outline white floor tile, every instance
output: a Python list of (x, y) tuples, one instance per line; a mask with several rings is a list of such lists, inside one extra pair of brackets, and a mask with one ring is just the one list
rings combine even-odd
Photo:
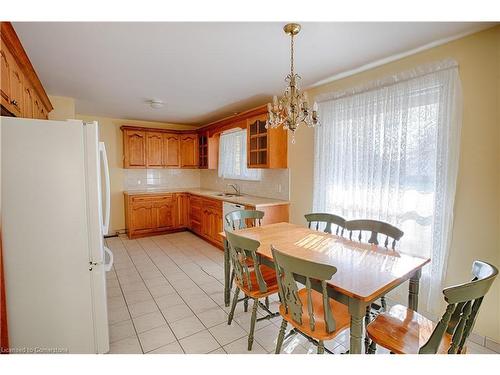
[(128, 337), (136, 337), (136, 332), (133, 325), (131, 320), (125, 320), (127, 321), (120, 322), (109, 326), (110, 343), (118, 341)]
[(136, 303), (128, 306), (129, 307), (130, 315), (134, 318), (138, 317), (142, 315), (158, 311), (158, 308), (155, 302), (152, 299), (150, 300)]
[(147, 354), (184, 354), (184, 352), (182, 348), (178, 342), (177, 341), (170, 344), (163, 346), (159, 348), (146, 353)]
[(208, 330), (205, 330), (200, 332), (186, 338), (180, 340), (179, 342), (182, 347), (186, 353), (196, 354), (200, 354), (212, 352), (220, 347), (219, 343), (214, 339)]
[(133, 321), (135, 327), (138, 333), (141, 333), (166, 324), (166, 321), (160, 311), (155, 311), (157, 312), (150, 313), (134, 318)]
[(230, 325), (225, 322), (220, 324), (209, 329), (209, 330), (219, 343), (223, 346), (242, 337), (247, 336), (247, 332), (241, 328), (238, 324), (234, 322)]
[(137, 337), (135, 336), (133, 337), (129, 337), (115, 342), (110, 344), (110, 349), (109, 354), (141, 354), (143, 353)]
[(197, 314), (197, 316), (206, 327), (209, 328), (224, 322), (227, 322), (228, 316), (224, 310), (219, 307), (214, 308), (210, 309)]
[(171, 323), (181, 319), (183, 319), (194, 315), (192, 311), (185, 303), (182, 304), (161, 309), (161, 311), (168, 323)]
[(177, 338), (177, 339), (181, 339), (206, 329), (197, 317), (193, 315), (193, 316), (176, 321), (169, 324), (172, 330)]
[(139, 334), (139, 339), (143, 348), (144, 352), (148, 352), (176, 341), (176, 338), (166, 323), (164, 326), (158, 327), (148, 331)]

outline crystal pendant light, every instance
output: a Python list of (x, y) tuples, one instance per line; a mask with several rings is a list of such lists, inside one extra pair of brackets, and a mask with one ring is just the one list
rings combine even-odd
[(301, 78), (294, 70), (294, 37), (301, 31), (301, 26), (295, 23), (291, 23), (284, 26), (285, 33), (291, 37), (291, 70), (285, 79), (288, 84), (282, 97), (278, 99), (276, 95), (273, 98), (273, 102), (268, 104), (268, 117), (266, 127), (276, 128), (282, 126), (292, 132), (292, 143), (295, 143), (295, 130), (302, 124), (311, 127), (319, 125), (318, 110), (317, 103), (314, 103), (311, 111), (306, 93), (301, 93), (298, 82)]

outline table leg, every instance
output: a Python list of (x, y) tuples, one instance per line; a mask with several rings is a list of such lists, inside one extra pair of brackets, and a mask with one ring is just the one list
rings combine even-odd
[(350, 347), (349, 354), (361, 354), (362, 352), (363, 321), (366, 311), (366, 304), (362, 304), (361, 301), (354, 299), (349, 299), (349, 312), (351, 317), (350, 328)]
[(224, 302), (226, 307), (228, 307), (230, 303), (230, 263), (228, 247), (227, 241), (228, 240), (224, 239)]
[(415, 272), (415, 274), (410, 278), (409, 282), (409, 286), (408, 305), (409, 308), (415, 311), (418, 311), (418, 301), (419, 287), (419, 283), (421, 275), (421, 270), (419, 270)]

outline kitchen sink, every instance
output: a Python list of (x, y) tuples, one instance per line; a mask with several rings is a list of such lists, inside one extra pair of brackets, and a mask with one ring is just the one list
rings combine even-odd
[(241, 195), (229, 193), (219, 193), (215, 194), (216, 196), (225, 197), (237, 197), (241, 196)]

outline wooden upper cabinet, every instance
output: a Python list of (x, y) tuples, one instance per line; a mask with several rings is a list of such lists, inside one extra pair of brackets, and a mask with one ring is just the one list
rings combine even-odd
[(10, 68), (10, 86), (11, 101), (10, 101), (13, 112), (16, 116), (21, 117), (23, 116), (23, 86), (24, 84), (23, 79), (23, 75), (19, 67), (12, 57)]
[(1, 76), (0, 87), (1, 105), (6, 108), (10, 108), (10, 64), (10, 59), (7, 58), (7, 54), (9, 53), (6, 49), (3, 41), (0, 46), (0, 72)]
[(187, 134), (185, 135), (181, 135), (180, 142), (180, 163), (181, 167), (194, 168), (198, 166), (198, 138), (197, 134)]
[(34, 110), (34, 106), (35, 96), (34, 91), (32, 87), (28, 85), (24, 85), (23, 104), (23, 117), (28, 118), (36, 118)]
[(179, 167), (179, 135), (172, 133), (163, 133), (163, 166), (168, 167)]
[(163, 168), (163, 134), (160, 132), (146, 132), (146, 164), (147, 168)]
[(1, 73), (0, 88), (0, 103), (3, 114), (19, 117), (44, 119), (48, 119), (48, 114), (53, 108), (43, 87), (16, 33), (10, 22), (0, 22), (1, 33), (0, 44), (0, 69)]
[(124, 168), (146, 168), (146, 131), (130, 130), (124, 130), (123, 134), (124, 152)]
[(288, 144), (287, 131), (280, 127), (273, 129), (272, 128), (266, 129), (267, 114), (262, 114), (257, 116), (247, 119), (247, 164), (248, 168), (287, 168), (287, 148)]

